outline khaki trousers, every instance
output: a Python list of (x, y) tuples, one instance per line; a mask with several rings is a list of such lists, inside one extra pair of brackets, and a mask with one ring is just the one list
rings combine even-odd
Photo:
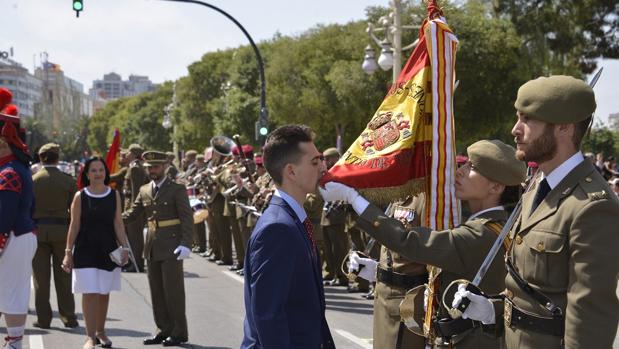
[(157, 333), (163, 336), (176, 336), (186, 338), (188, 337), (187, 323), (185, 309), (185, 296), (183, 266), (183, 260), (168, 259), (161, 261), (155, 261), (149, 260), (148, 265), (147, 272), (151, 295), (154, 319), (158, 330)]

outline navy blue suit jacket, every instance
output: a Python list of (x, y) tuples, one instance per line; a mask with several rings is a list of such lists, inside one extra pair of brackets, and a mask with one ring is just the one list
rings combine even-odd
[(325, 317), (325, 301), (319, 257), (312, 253), (311, 243), (304, 227), (292, 209), (281, 197), (273, 196), (268, 207), (258, 221), (250, 239), (246, 254), (244, 266), (245, 277), (244, 296), (246, 315), (244, 323), (244, 338), (240, 349), (335, 348)]

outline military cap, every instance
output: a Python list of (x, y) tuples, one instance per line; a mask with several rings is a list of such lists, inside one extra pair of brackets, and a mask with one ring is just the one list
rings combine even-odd
[(323, 156), (326, 157), (340, 157), (340, 153), (339, 152), (334, 146), (323, 151)]
[(527, 167), (525, 163), (516, 159), (515, 154), (515, 149), (511, 146), (504, 143), (498, 140), (482, 140), (473, 144), (467, 148), (469, 159), (476, 172), (481, 174), (490, 180), (508, 186), (518, 185), (525, 180)]
[(205, 160), (205, 156), (203, 154), (199, 154), (196, 156), (196, 160), (200, 160), (203, 161)]
[(129, 153), (129, 150), (126, 148), (120, 148), (120, 154), (125, 154), (125, 155)]
[(48, 153), (52, 153), (59, 154), (60, 152), (60, 147), (58, 144), (52, 143), (48, 143), (41, 146), (41, 147), (38, 152), (38, 154)]
[(519, 88), (515, 108), (531, 118), (554, 124), (577, 123), (591, 117), (596, 108), (595, 96), (591, 87), (583, 81), (570, 76), (556, 75), (557, 76), (541, 77), (529, 81)]
[(195, 156), (197, 155), (197, 151), (195, 150), (189, 150), (184, 154), (187, 156)]
[(143, 151), (143, 148), (138, 144), (132, 144), (128, 147), (128, 151), (138, 156), (142, 155)]
[(147, 151), (142, 154), (143, 159), (145, 160), (145, 165), (143, 166), (149, 166), (168, 163), (167, 162), (167, 156), (164, 152), (156, 151)]
[(165, 156), (171, 157), (175, 157), (175, 156), (174, 152), (171, 152), (169, 151), (165, 153), (167, 155)]

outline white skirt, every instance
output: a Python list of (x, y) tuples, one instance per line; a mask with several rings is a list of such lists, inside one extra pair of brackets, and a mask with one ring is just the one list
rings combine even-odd
[(32, 269), (32, 260), (37, 248), (37, 239), (34, 233), (30, 233), (24, 234), (17, 237), (11, 231), (8, 245), (0, 258), (0, 313), (13, 314), (27, 314), (30, 296)]
[(74, 268), (72, 274), (72, 290), (73, 294), (82, 293), (108, 294), (112, 291), (121, 291), (121, 268), (115, 268), (114, 270), (110, 271), (94, 268)]

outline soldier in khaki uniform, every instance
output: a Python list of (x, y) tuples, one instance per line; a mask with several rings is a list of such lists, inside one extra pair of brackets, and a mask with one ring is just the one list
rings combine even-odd
[[(448, 285), (453, 281), (459, 279), (472, 279), (485, 258), (487, 252), (493, 244), (507, 218), (507, 213), (503, 206), (517, 201), (519, 186), (526, 176), (526, 167), (524, 163), (515, 159), (515, 149), (497, 140), (489, 141), (484, 140), (475, 143), (468, 148), (469, 162), (456, 171), (456, 196), (462, 200), (466, 200), (473, 214), (466, 222), (452, 229), (441, 231), (434, 231), (425, 227), (406, 229), (400, 221), (386, 216), (379, 208), (370, 204), (353, 189), (338, 183), (327, 183), (323, 197), (351, 202), (355, 211), (359, 213), (358, 226), (386, 247), (401, 254), (411, 260), (441, 268), (439, 298), (444, 294)], [(450, 320), (447, 309), (439, 307), (438, 319), (449, 321), (441, 326), (434, 325), (437, 339), (433, 344), (437, 347), (472, 348), (500, 348), (500, 340), (483, 332), (492, 330), (477, 322), (467, 319)], [(496, 294), (505, 288), (504, 279), (506, 272), (502, 262), (502, 256), (497, 255), (480, 285), (481, 290), (489, 294)], [(359, 262), (371, 270), (377, 268), (372, 260), (363, 258)]]
[(176, 157), (174, 153), (175, 152), (166, 152), (168, 166), (166, 170), (166, 176), (167, 176), (173, 181), (175, 181), (179, 174), (179, 170), (178, 169), (174, 163), (174, 161)]
[(50, 294), (50, 269), (53, 270), (55, 286), (60, 317), (65, 327), (77, 327), (74, 297), (71, 290), (71, 275), (62, 271), (61, 265), (64, 258), (69, 219), (69, 210), (73, 196), (77, 190), (76, 181), (70, 176), (60, 171), (56, 166), (59, 159), (60, 147), (56, 144), (50, 143), (42, 146), (38, 152), (43, 166), (33, 177), (35, 202), (35, 209), (33, 217), (38, 227), (38, 247), (32, 263), (33, 267), (33, 279), (35, 294), (35, 308), (37, 315), (37, 320), (33, 325), (40, 328), (49, 328), (52, 317), (52, 311), (49, 300)]
[[(325, 203), (321, 219), (321, 224), (323, 233), (324, 245), (325, 259), (327, 270), (327, 275), (324, 280), (325, 285), (336, 286), (348, 286), (348, 279), (342, 272), (340, 267), (349, 250), (349, 237), (345, 230), (347, 214), (347, 206), (339, 202), (333, 201)], [(323, 153), (325, 160), (327, 169), (329, 169), (336, 163), (340, 156), (339, 151), (335, 148), (328, 148)]]
[(157, 326), (157, 332), (155, 336), (144, 340), (145, 345), (162, 343), (166, 346), (178, 345), (188, 341), (187, 323), (185, 312), (185, 299), (183, 265), (183, 260), (191, 254), (190, 248), (193, 222), (193, 217), (185, 187), (172, 181), (165, 175), (166, 159), (165, 153), (153, 151), (144, 152), (144, 158), (152, 181), (142, 186), (131, 208), (122, 215), (126, 221), (132, 221), (138, 219), (143, 213), (147, 218), (148, 231), (144, 249), (144, 256), (148, 263), (147, 273), (150, 287), (154, 318)]
[(493, 303), (483, 297), (476, 297), (463, 290), (458, 295), (470, 298), (471, 302), (464, 315), (503, 327), (506, 348), (611, 348), (616, 335), (619, 318), (619, 302), (616, 293), (619, 270), (617, 255), (619, 240), (617, 225), (619, 214), (619, 201), (591, 162), (585, 160), (580, 150), (581, 140), (586, 133), (596, 106), (593, 90), (583, 81), (567, 76), (550, 76), (531, 80), (520, 87), (516, 100), (517, 120), (512, 130), (517, 146), (517, 157), (522, 160), (537, 162), (541, 174), (535, 178), (531, 190), (522, 197), (522, 210), (509, 234), (512, 243), (506, 258), (507, 274), (504, 300)]
[[(143, 150), (141, 146), (137, 144), (131, 144), (128, 149), (127, 160), (130, 164), (126, 174), (123, 189), (125, 201), (125, 210), (129, 209), (136, 198), (139, 192), (141, 186), (148, 182), (148, 177), (142, 163), (142, 154)], [(144, 245), (144, 238), (143, 231), (145, 222), (144, 217), (138, 217), (130, 223), (126, 225), (126, 232), (140, 273), (144, 271), (144, 261), (142, 257)], [(132, 266), (124, 269), (124, 271), (135, 271)]]
[[(120, 149), (120, 157), (119, 162), (120, 168), (117, 172), (110, 175), (110, 186), (114, 188), (120, 194), (121, 198), (121, 202), (125, 203), (124, 202), (124, 184), (125, 180), (128, 170), (129, 161), (127, 156), (129, 151), (125, 149)], [(124, 210), (124, 206), (122, 209)]]

